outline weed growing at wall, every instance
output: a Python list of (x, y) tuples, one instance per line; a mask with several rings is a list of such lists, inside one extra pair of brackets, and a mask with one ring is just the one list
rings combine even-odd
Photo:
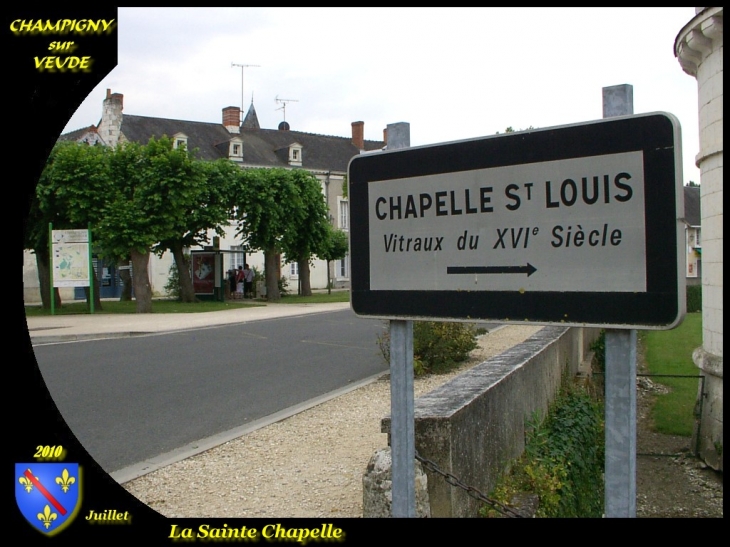
[(592, 342), (589, 349), (594, 352), (593, 362), (592, 365), (595, 372), (605, 373), (605, 330), (601, 330), (599, 337)]
[[(545, 420), (535, 415), (527, 424), (526, 448), (523, 456), (514, 463), (509, 473), (504, 476), (489, 497), (506, 505), (517, 493), (526, 492), (538, 494), (539, 506), (536, 516), (552, 518), (579, 517), (602, 517), (604, 505), (604, 409), (602, 404), (591, 396), (589, 388), (581, 384), (575, 384), (563, 389), (551, 407)], [(484, 508), (481, 515), (489, 517), (500, 516), (492, 509)]]

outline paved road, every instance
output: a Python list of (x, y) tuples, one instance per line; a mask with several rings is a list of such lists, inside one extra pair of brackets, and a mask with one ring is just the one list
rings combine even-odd
[(46, 384), (65, 421), (90, 454), (109, 473), (215, 435), (222, 435), (334, 391), (349, 387), (389, 369), (378, 352), (376, 337), (383, 324), (380, 320), (358, 318), (347, 309), (338, 311), (154, 335), (36, 346), (33, 351)]

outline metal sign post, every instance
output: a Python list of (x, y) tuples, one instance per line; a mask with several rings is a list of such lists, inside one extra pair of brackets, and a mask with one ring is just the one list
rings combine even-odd
[(391, 438), (392, 478), (392, 517), (415, 517), (415, 463), (414, 404), (413, 341), (413, 321), (391, 320), (390, 325), (390, 378), (391, 400)]
[[(402, 517), (415, 518), (415, 454), (414, 409), (413, 334), (413, 321), (392, 320), (389, 325), (390, 333), (390, 377), (391, 399), (391, 420), (392, 496), (391, 513), (394, 518)], [(410, 138), (409, 125), (405, 123), (387, 125), (388, 149), (406, 148), (410, 146)]]
[(605, 477), (605, 517), (610, 518), (634, 518), (636, 514), (636, 353), (637, 333), (635, 329), (624, 330), (614, 329), (607, 329), (605, 335)]
[[(609, 518), (634, 518), (636, 514), (636, 357), (637, 332), (635, 329), (622, 330), (618, 329), (606, 329), (605, 334), (605, 461), (604, 469), (605, 483), (605, 516)], [(633, 88), (629, 84), (603, 88), (603, 108), (604, 118), (629, 115), (633, 114)]]

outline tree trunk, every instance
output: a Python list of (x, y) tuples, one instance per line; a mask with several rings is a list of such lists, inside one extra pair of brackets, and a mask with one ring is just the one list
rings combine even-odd
[(268, 301), (276, 301), (280, 300), (280, 293), (278, 285), (278, 279), (277, 275), (278, 273), (277, 254), (274, 249), (264, 250), (267, 297)]
[(302, 260), (297, 260), (300, 285), (300, 294), (303, 296), (312, 296), (311, 283), (310, 269), (309, 260), (306, 259)]
[(331, 290), (332, 286), (330, 270), (330, 260), (326, 261), (327, 273), (327, 284), (328, 294), (331, 294)]
[(117, 260), (117, 268), (122, 285), (122, 289), (120, 297), (120, 301), (132, 301), (132, 273), (129, 268), (130, 258), (126, 257), (122, 260)]
[(190, 264), (184, 255), (182, 242), (177, 241), (172, 244), (171, 250), (178, 272), (178, 278), (180, 282), (180, 302), (192, 303), (197, 301), (192, 280), (190, 273)]
[[(47, 250), (35, 250), (36, 259), (36, 263), (39, 279), (42, 307), (44, 309), (51, 309), (50, 264), (50, 259)], [(55, 302), (55, 307), (61, 307), (62, 303), (59, 290), (58, 288), (54, 288)]]
[(136, 313), (152, 313), (152, 308), (151, 304), (152, 298), (152, 294), (148, 271), (149, 257), (150, 253), (148, 249), (143, 252), (132, 250), (131, 255), (133, 270), (133, 280), (136, 305)]

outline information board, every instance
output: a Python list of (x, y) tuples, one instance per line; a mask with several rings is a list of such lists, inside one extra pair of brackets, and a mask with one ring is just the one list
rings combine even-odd
[(53, 287), (91, 287), (91, 279), (89, 238), (89, 229), (70, 229), (68, 230), (53, 230), (51, 235), (52, 249)]

